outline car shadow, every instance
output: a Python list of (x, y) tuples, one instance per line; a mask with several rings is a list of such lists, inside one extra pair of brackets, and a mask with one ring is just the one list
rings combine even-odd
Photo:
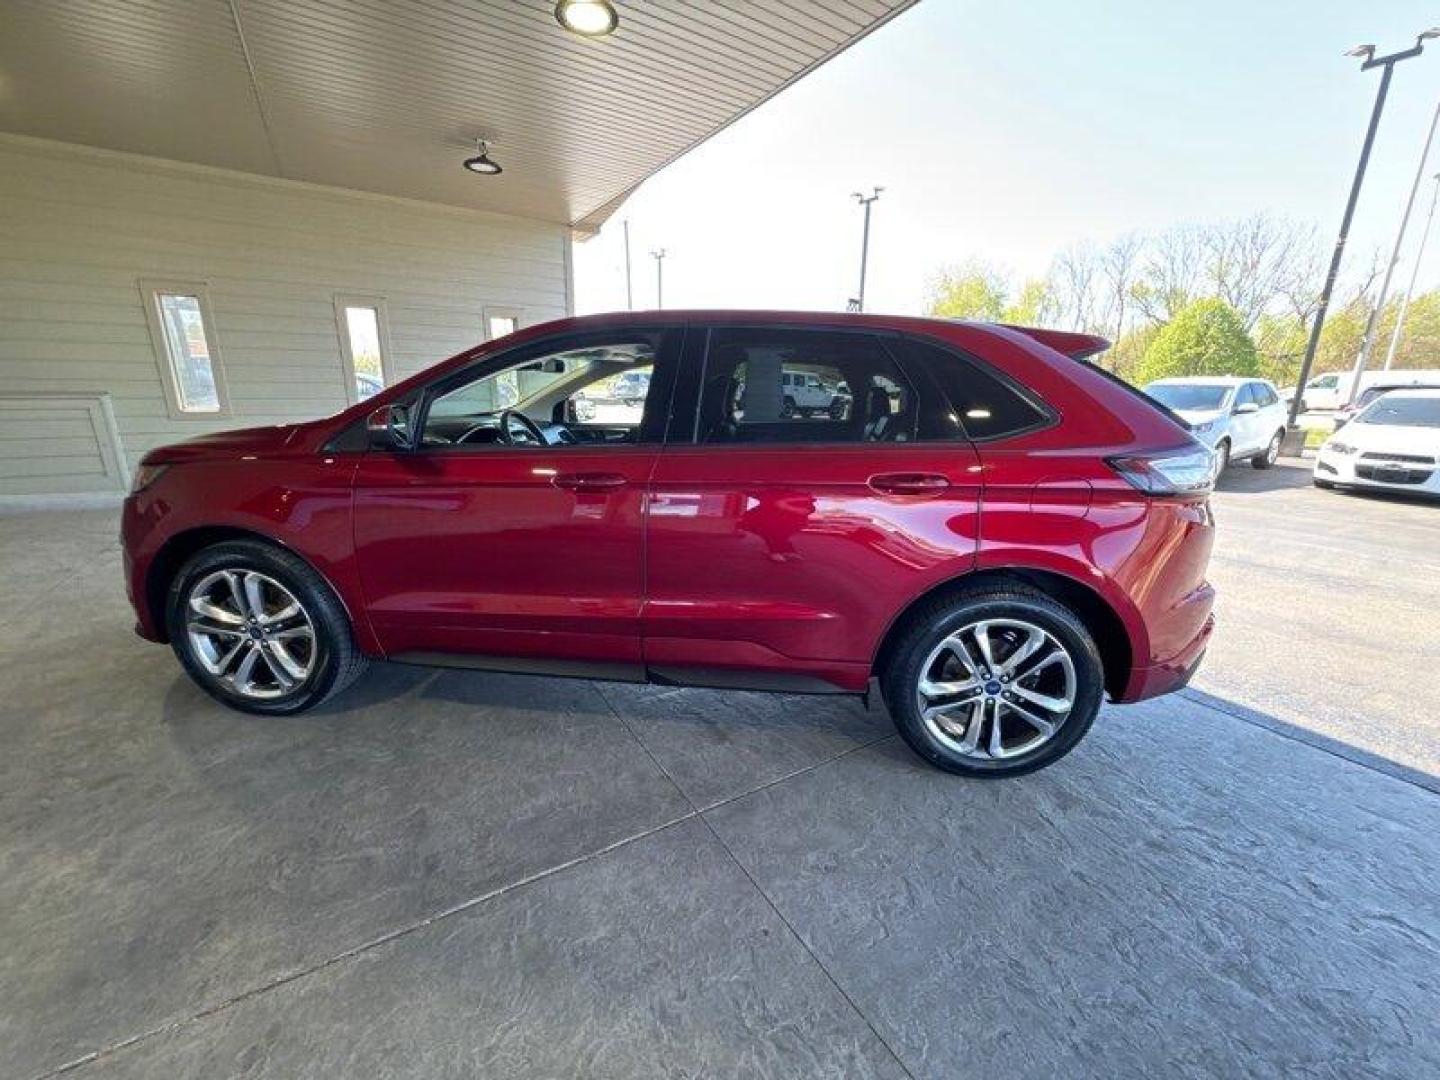
[(1268, 469), (1255, 469), (1247, 462), (1237, 462), (1225, 470), (1217, 480), (1215, 488), (1218, 493), (1255, 494), (1311, 486), (1313, 465), (1306, 459), (1282, 458)]

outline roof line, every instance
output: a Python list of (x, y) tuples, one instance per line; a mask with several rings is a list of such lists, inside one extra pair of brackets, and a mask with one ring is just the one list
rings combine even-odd
[(246, 68), (251, 91), (255, 101), (260, 122), (265, 134), (267, 144), (273, 159), (277, 175), (284, 178), (285, 172), (272, 128), (269, 115), (261, 89), (255, 64), (244, 33), (241, 15), (239, 9), (240, 0), (227, 0), (228, 6)]

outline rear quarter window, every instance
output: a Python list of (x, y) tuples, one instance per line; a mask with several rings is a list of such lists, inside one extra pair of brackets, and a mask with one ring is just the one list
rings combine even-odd
[(922, 412), (920, 438), (933, 440), (954, 439), (992, 440), (1011, 436), (1049, 424), (1054, 416), (1033, 394), (964, 354), (929, 342), (912, 340), (907, 342), (908, 358), (934, 388), (924, 396), (930, 398), (938, 394), (938, 400), (929, 400)]

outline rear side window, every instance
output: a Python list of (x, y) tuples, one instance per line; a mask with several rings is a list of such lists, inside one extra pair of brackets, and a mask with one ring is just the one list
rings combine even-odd
[(763, 444), (902, 442), (914, 439), (917, 404), (916, 394), (880, 340), (864, 334), (772, 328), (746, 329), (715, 329), (710, 335), (696, 433), (696, 442)]
[(909, 347), (912, 360), (929, 375), (943, 399), (939, 408), (927, 408), (922, 419), (921, 439), (960, 439), (991, 440), (1013, 435), (1047, 424), (1051, 417), (1036, 398), (961, 354), (924, 341), (910, 341)]

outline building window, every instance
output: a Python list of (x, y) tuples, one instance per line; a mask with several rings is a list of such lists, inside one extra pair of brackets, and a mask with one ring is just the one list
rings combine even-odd
[(206, 290), (203, 283), (159, 282), (142, 282), (141, 287), (171, 417), (202, 418), (229, 415), (229, 403)]
[(521, 313), (518, 309), (487, 307), (484, 311), (485, 332), (487, 341), (493, 341), (513, 333), (520, 327)]
[(393, 381), (388, 340), (388, 330), (384, 299), (371, 297), (338, 296), (335, 301), (337, 324), (340, 338), (347, 398), (352, 405), (376, 395)]

